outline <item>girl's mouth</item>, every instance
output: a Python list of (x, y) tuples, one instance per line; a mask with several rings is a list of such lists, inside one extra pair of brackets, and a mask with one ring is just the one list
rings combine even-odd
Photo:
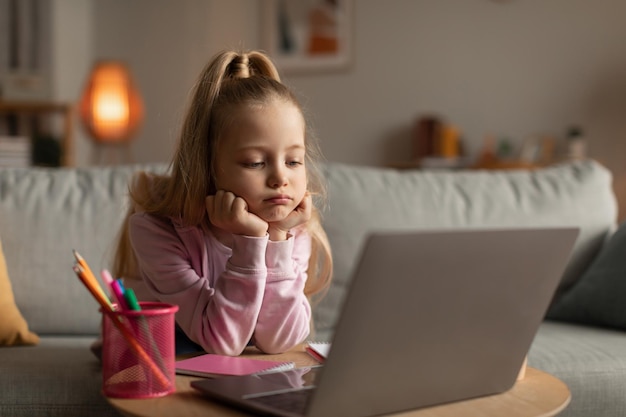
[(266, 199), (265, 201), (273, 204), (282, 205), (288, 204), (291, 202), (291, 198), (287, 196), (283, 195), (279, 196), (277, 196), (270, 198)]

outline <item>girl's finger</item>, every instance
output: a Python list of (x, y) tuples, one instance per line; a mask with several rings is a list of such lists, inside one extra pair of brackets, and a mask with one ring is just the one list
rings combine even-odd
[(240, 197), (235, 197), (234, 200), (231, 205), (232, 209), (233, 212), (236, 213), (247, 212), (247, 204), (244, 199)]

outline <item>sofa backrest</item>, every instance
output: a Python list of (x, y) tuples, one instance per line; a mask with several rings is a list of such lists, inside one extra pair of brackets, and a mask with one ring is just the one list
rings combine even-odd
[[(328, 183), (328, 206), (323, 212), (323, 220), (334, 254), (334, 281), (328, 294), (314, 309), (316, 332), (314, 337), (324, 341), (330, 338), (364, 237), (368, 231), (473, 227), (508, 227), (574, 225), (582, 229), (561, 285), (561, 291), (566, 290), (582, 273), (616, 224), (617, 208), (612, 188), (610, 172), (596, 162), (586, 161), (533, 171), (404, 171), (329, 163), (322, 167)], [(126, 209), (128, 181), (136, 170), (165, 171), (165, 164), (111, 167), (0, 169), (0, 235), (17, 304), (32, 330), (41, 334), (96, 334), (99, 329), (100, 316), (98, 306), (72, 272), (72, 248), (82, 254), (95, 272), (110, 265), (117, 233)]]
[(155, 171), (165, 170), (165, 165), (155, 164), (118, 167), (0, 169), (0, 236), (17, 305), (32, 330), (40, 334), (96, 334), (99, 330), (100, 315), (98, 311), (99, 306), (82, 285), (72, 270), (74, 261), (72, 250), (78, 251), (87, 261), (97, 275), (102, 268), (109, 268), (114, 248), (114, 242), (127, 206), (128, 183), (132, 173), (139, 169)]
[[(581, 231), (556, 296), (568, 289), (583, 272), (608, 236), (616, 228), (617, 206), (612, 187), (612, 174), (598, 163), (592, 161), (574, 162), (532, 171), (402, 171), (337, 164), (329, 164), (323, 168), (328, 184), (328, 206), (322, 217), (334, 256), (334, 280), (331, 290), (315, 309), (316, 339), (326, 340), (331, 337), (338, 311), (350, 280), (366, 233), (375, 230), (388, 230), (546, 226), (579, 226)], [(382, 286), (386, 277), (381, 277)]]

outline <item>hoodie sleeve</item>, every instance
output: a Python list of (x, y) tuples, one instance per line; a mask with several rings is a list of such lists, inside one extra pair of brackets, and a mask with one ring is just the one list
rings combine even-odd
[(265, 255), (265, 262), (267, 269), (266, 285), (263, 300), (254, 334), (254, 342), (258, 348), (267, 353), (279, 353), (288, 350), (304, 340), (308, 335), (310, 331), (311, 308), (308, 300), (304, 293), (304, 288), (307, 277), (308, 262), (311, 254), (311, 240), (309, 234), (299, 229), (295, 234), (284, 241), (269, 241)]

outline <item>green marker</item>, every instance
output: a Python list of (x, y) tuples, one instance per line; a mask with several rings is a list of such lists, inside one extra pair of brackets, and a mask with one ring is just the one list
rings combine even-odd
[(141, 308), (138, 302), (133, 289), (131, 288), (126, 288), (123, 294), (124, 298), (126, 301), (130, 309), (135, 311), (139, 311), (142, 309)]

